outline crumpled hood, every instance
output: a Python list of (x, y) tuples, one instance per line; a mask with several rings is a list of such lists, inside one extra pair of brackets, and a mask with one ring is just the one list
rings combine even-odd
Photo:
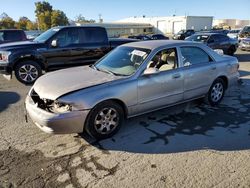
[(49, 73), (46, 74), (38, 79), (35, 83), (33, 87), (33, 88), (38, 95), (42, 98), (46, 99), (55, 100), (59, 97), (70, 92), (101, 84), (115, 80), (121, 78), (117, 76), (95, 70), (87, 66), (82, 66), (80, 67), (76, 67), (57, 71)]

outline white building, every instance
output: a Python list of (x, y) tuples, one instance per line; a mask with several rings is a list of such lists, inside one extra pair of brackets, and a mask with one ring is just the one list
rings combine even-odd
[(116, 21), (116, 23), (133, 23), (142, 24), (140, 23), (151, 24), (154, 28), (154, 33), (161, 33), (165, 34), (168, 33), (172, 33), (170, 34), (176, 33), (182, 29), (193, 29), (196, 31), (204, 30), (208, 30), (212, 29), (213, 17), (211, 16), (175, 16), (171, 17), (132, 17)]
[[(116, 37), (132, 35), (147, 34), (153, 33), (153, 26), (147, 23), (109, 23), (93, 23), (89, 24), (85, 24), (83, 25), (100, 26), (106, 28), (107, 32), (109, 37)], [(78, 24), (76, 23), (76, 25), (80, 25)]]

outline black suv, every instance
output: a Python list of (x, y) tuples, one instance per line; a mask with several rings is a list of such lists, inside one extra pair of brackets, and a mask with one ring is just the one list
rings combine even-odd
[(176, 40), (183, 40), (188, 37), (194, 34), (196, 32), (194, 30), (190, 29), (188, 30), (182, 30), (178, 32), (178, 33), (173, 36), (173, 39)]
[(201, 42), (213, 49), (219, 49), (223, 50), (223, 53), (229, 55), (233, 55), (237, 49), (238, 45), (238, 41), (227, 36), (227, 35), (216, 33), (197, 33), (185, 39), (185, 40), (190, 41)]
[(8, 43), (10, 42), (23, 41), (27, 40), (27, 38), (25, 32), (23, 30), (13, 29), (9, 29), (7, 30), (0, 30), (0, 44)]
[(32, 41), (19, 42), (0, 45), (0, 72), (3, 74), (12, 75), (13, 70), (17, 79), (24, 84), (31, 84), (42, 74), (42, 70), (46, 71), (73, 66), (86, 65), (92, 64), (118, 45), (134, 41), (133, 39), (121, 39), (109, 41), (107, 35), (106, 29), (101, 27), (87, 26), (67, 26), (63, 27), (56, 27), (50, 29), (39, 36)]

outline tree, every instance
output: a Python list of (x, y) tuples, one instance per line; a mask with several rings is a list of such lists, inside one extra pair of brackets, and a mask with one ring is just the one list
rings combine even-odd
[(0, 17), (0, 29), (11, 29), (15, 28), (15, 21), (5, 13), (2, 13)]
[(75, 17), (75, 22), (82, 24), (87, 23), (95, 23), (95, 20), (91, 19), (90, 20), (86, 20), (85, 17), (80, 14)]
[(27, 30), (27, 23), (31, 21), (26, 17), (20, 17), (17, 23), (16, 22), (16, 27), (19, 29)]
[(53, 8), (48, 2), (44, 1), (40, 2), (36, 2), (35, 5), (36, 9), (35, 12), (37, 17), (41, 14), (47, 12), (45, 11), (52, 12)]
[(68, 25), (69, 23), (68, 19), (64, 12), (59, 10), (53, 10), (51, 14), (51, 27), (63, 25)]
[(44, 30), (46, 30), (54, 26), (63, 25), (68, 25), (68, 19), (64, 12), (59, 10), (53, 10), (53, 7), (47, 2), (43, 1), (41, 2), (37, 2), (35, 3), (36, 9), (35, 11), (38, 23), (38, 25), (39, 29)]

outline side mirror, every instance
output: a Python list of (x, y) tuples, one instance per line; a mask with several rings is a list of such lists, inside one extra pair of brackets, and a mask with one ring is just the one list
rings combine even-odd
[(189, 62), (185, 62), (183, 66), (186, 67), (193, 65)]
[(146, 69), (145, 70), (143, 74), (143, 75), (147, 75), (158, 74), (160, 72), (159, 69), (150, 67)]
[(53, 47), (57, 47), (58, 46), (57, 41), (58, 40), (52, 40), (51, 45)]

